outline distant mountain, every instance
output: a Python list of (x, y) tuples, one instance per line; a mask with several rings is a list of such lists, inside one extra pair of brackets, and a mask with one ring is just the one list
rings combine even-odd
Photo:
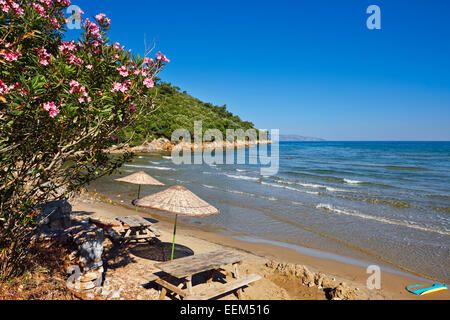
[(279, 135), (279, 140), (282, 141), (325, 141), (324, 139), (312, 137), (309, 137), (297, 135), (290, 134), (292, 135)]

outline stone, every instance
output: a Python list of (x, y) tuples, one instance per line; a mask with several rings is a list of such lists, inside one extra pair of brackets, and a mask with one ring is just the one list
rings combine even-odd
[(85, 296), (90, 299), (94, 299), (94, 294), (90, 293), (89, 293)]
[(95, 262), (101, 260), (101, 256), (103, 252), (103, 241), (101, 240), (90, 240), (83, 243), (79, 246), (79, 255), (88, 261), (93, 261)]
[(122, 290), (116, 290), (118, 291), (114, 291), (113, 294), (109, 297), (112, 299), (116, 299), (120, 298), (120, 291)]
[(326, 277), (324, 274), (319, 272), (320, 273), (315, 274), (314, 279), (314, 283), (318, 286), (322, 287), (324, 281)]
[(93, 281), (99, 279), (102, 275), (102, 274), (97, 272), (91, 271), (90, 271), (81, 276), (80, 281), (82, 282), (86, 282)]
[(302, 282), (302, 283), (307, 285), (309, 286), (313, 286), (314, 284), (314, 274), (305, 267), (303, 267)]
[(69, 228), (71, 225), (70, 215), (72, 210), (72, 206), (70, 204), (67, 200), (56, 200), (49, 203), (42, 207), (40, 214), (40, 218), (38, 222), (40, 226), (44, 231), (53, 230), (63, 230)]
[(94, 289), (94, 293), (97, 295), (102, 295), (103, 293), (103, 289), (101, 287), (97, 287)]
[(352, 300), (356, 298), (356, 296), (355, 292), (344, 283), (340, 283), (337, 287), (333, 288), (330, 292), (330, 296), (332, 300), (341, 300), (345, 299), (348, 300)]
[(330, 288), (334, 287), (334, 282), (330, 279), (326, 277), (325, 277), (322, 282), (322, 286), (325, 288)]
[(85, 271), (85, 272), (95, 268), (101, 267), (103, 264), (102, 260), (100, 260), (96, 262), (93, 262), (83, 267), (83, 271)]
[[(93, 225), (87, 224), (88, 225), (83, 225), (77, 229), (76, 229), (72, 231), (74, 235), (74, 240), (76, 244), (80, 245), (88, 241), (99, 241), (103, 242), (104, 238), (104, 234), (103, 229), (97, 228), (97, 227)], [(80, 229), (82, 230), (77, 230)]]
[(101, 294), (103, 296), (108, 296), (110, 293), (110, 291), (106, 290), (103, 288)]

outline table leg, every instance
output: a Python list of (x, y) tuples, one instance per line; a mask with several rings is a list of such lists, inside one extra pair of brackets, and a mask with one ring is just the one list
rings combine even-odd
[[(238, 263), (235, 263), (234, 266), (234, 277), (237, 279), (239, 279), (239, 274)], [(236, 290), (239, 301), (240, 300), (242, 299), (242, 292), (243, 290), (241, 288)]]
[(166, 296), (167, 290), (166, 288), (162, 286), (161, 292), (159, 298), (159, 300), (164, 300), (165, 296)]
[[(159, 300), (164, 300), (165, 296), (166, 296), (167, 290), (163, 285), (162, 288), (160, 295)], [(170, 282), (171, 275), (170, 277), (170, 275), (163, 278), (165, 278), (164, 280), (168, 282)]]
[(239, 279), (239, 274), (238, 263), (235, 263), (234, 266), (234, 277), (237, 279)]
[(216, 270), (214, 269), (212, 270), (211, 271), (211, 272), (208, 278), (207, 283), (211, 283), (213, 279), (214, 274)]
[(186, 284), (188, 291), (189, 294), (192, 294), (192, 276), (188, 276), (187, 278), (186, 276)]
[(123, 237), (124, 239), (130, 236), (131, 232), (131, 228), (129, 228), (125, 233)]

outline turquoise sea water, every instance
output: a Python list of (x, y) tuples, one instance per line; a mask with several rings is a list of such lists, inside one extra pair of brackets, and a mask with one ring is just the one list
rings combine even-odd
[[(262, 176), (259, 165), (241, 164), (193, 165), (175, 165), (170, 158), (170, 154), (141, 154), (131, 163), (125, 165), (118, 174), (98, 180), (91, 187), (117, 201), (127, 203), (135, 196), (136, 186), (112, 182), (114, 178), (142, 170), (168, 185), (181, 184), (221, 210), (219, 215), (200, 218), (182, 218), (188, 222), (208, 227), (238, 238), (253, 241), (282, 243), (290, 246), (306, 247), (366, 262), (389, 266), (443, 281), (450, 281), (450, 142), (281, 142), (279, 146), (280, 169), (274, 176)], [(163, 190), (159, 187), (142, 187), (141, 196)]]

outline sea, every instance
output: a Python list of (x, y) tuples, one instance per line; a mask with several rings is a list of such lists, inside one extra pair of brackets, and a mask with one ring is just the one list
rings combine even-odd
[(164, 183), (167, 187), (141, 186), (141, 197), (161, 191), (172, 185), (183, 185), (203, 199), (220, 209), (220, 214), (206, 217), (178, 217), (184, 222), (245, 241), (272, 244), (293, 249), (301, 253), (362, 266), (379, 265), (387, 271), (406, 273), (440, 282), (450, 282), (450, 142), (341, 142), (319, 141), (315, 142), (281, 142), (276, 146), (279, 163), (277, 171), (268, 175), (260, 169), (267, 166), (267, 162), (260, 161), (261, 148), (268, 148), (268, 155), (275, 155), (275, 146), (259, 146), (235, 152), (235, 160), (240, 157), (240, 163), (228, 163), (224, 160), (213, 164), (176, 164), (170, 152), (138, 154), (132, 162), (126, 163), (116, 174), (96, 180), (88, 187), (116, 202), (131, 207), (131, 201), (137, 197), (137, 186), (113, 181), (113, 179), (139, 171), (144, 171)]

